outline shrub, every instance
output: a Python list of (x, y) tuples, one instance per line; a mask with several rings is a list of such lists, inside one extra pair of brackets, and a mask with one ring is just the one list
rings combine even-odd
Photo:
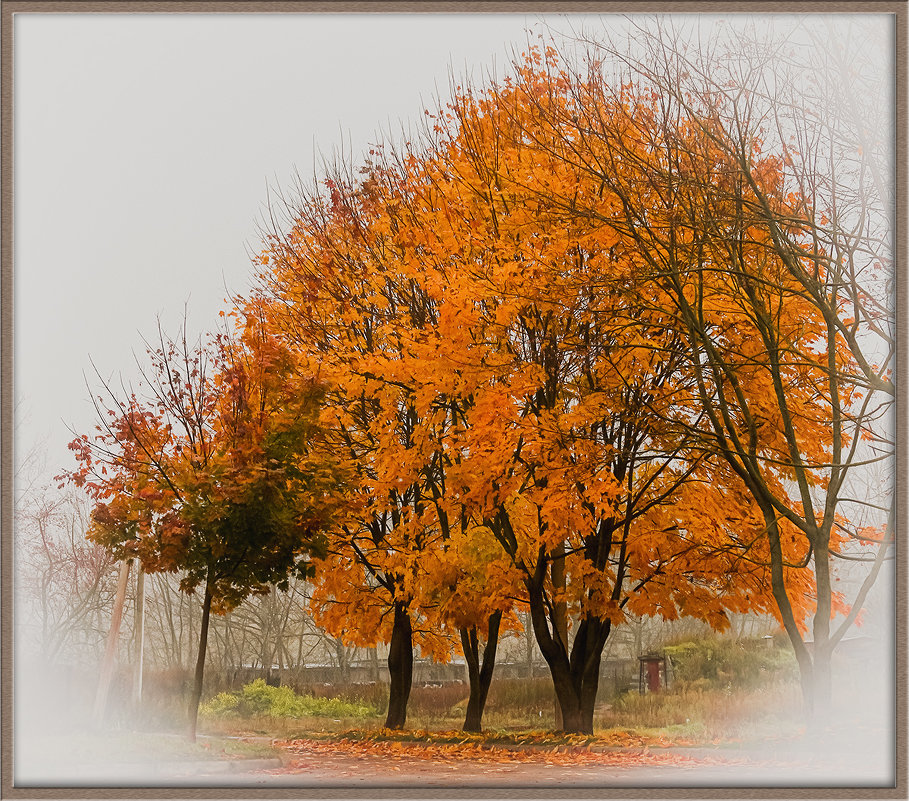
[(217, 694), (200, 708), (200, 713), (207, 717), (237, 717), (246, 719), (256, 717), (291, 718), (318, 717), (345, 718), (361, 718), (378, 714), (373, 707), (341, 698), (321, 698), (310, 695), (299, 695), (287, 686), (274, 687), (269, 685), (262, 679), (257, 679), (237, 692)]
[(791, 680), (796, 674), (796, 664), (792, 650), (765, 646), (761, 640), (745, 640), (737, 641), (725, 638), (692, 640), (665, 647), (664, 651), (670, 660), (673, 680), (693, 689), (722, 688), (754, 688), (764, 684)]
[(203, 708), (199, 708), (206, 714), (213, 717), (223, 717), (236, 715), (239, 703), (239, 699), (238, 695), (233, 693), (221, 692), (205, 703)]

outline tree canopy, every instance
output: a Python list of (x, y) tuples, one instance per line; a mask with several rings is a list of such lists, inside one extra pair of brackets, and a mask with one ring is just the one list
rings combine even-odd
[[(701, 69), (660, 26), (642, 31), (644, 55), (636, 61), (604, 42), (571, 59), (555, 47), (531, 46), (499, 81), (454, 87), (449, 102), (429, 112), (415, 142), (373, 148), (360, 168), (340, 161), (286, 200), (256, 260), (257, 289), (236, 310), (238, 329), (197, 350), (166, 339), (149, 352), (148, 397), (100, 398), (101, 434), (72, 443), (82, 467), (71, 475), (97, 498), (90, 536), (121, 558), (137, 556), (148, 570), (181, 570), (186, 591), (205, 585), (206, 608), (223, 611), (301, 571), (312, 579), (314, 619), (333, 634), (359, 646), (388, 641), (391, 685), (387, 727), (404, 726), (415, 648), (441, 661), (460, 643), (472, 677), (467, 728), (478, 728), (500, 631), (518, 627), (517, 609), (526, 609), (552, 676), (564, 729), (590, 733), (604, 644), (627, 614), (697, 618), (722, 631), (731, 612), (773, 613), (785, 628), (798, 657), (807, 706), (822, 706), (829, 689), (829, 654), (857, 614), (892, 542), (892, 527), (864, 522), (849, 481), (864, 466), (893, 460), (886, 424), (893, 399), (892, 320), (877, 283), (890, 268), (887, 241), (868, 220), (880, 216), (860, 192), (849, 196), (791, 144), (787, 126), (810, 142), (807, 129), (771, 115), (784, 101), (733, 58), (714, 73)], [(874, 560), (853, 604), (833, 589), (833, 558)]]

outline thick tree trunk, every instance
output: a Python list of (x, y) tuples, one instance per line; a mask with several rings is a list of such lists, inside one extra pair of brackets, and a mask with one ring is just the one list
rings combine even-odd
[(589, 732), (585, 729), (583, 712), (579, 693), (573, 677), (565, 665), (560, 660), (555, 664), (550, 664), (550, 669), (556, 701), (559, 707), (561, 718), (561, 724), (557, 726), (555, 730), (573, 733), (592, 733), (592, 721)]
[(570, 652), (558, 636), (554, 635), (548, 617), (543, 595), (542, 569), (538, 569), (535, 576), (527, 582), (529, 606), (535, 636), (552, 675), (554, 691), (561, 710), (562, 720), (561, 730), (570, 733), (593, 734), (593, 716), (598, 686), (600, 660), (611, 626), (610, 621), (594, 617), (582, 617)]
[(412, 683), (413, 658), (412, 627), (408, 612), (404, 603), (396, 601), (394, 609), (394, 620), (391, 641), (389, 647), (388, 664), (390, 679), (389, 703), (385, 727), (391, 729), (401, 729), (405, 725), (407, 705)]
[(203, 602), (202, 617), (198, 651), (194, 677), (194, 684), (190, 699), (188, 711), (188, 736), (191, 742), (195, 742), (199, 707), (202, 693), (205, 661), (207, 645), (212, 596), (211, 588), (207, 585)]
[(468, 667), (469, 695), (463, 730), (467, 732), (482, 732), (482, 717), (494, 669), (499, 629), (501, 618), (501, 612), (495, 612), (490, 617), (488, 623), (488, 632), (481, 665), (479, 651), (479, 642), (476, 627), (459, 630), (466, 663)]
[(593, 634), (593, 640), (595, 652), (588, 653), (580, 670), (581, 675), (580, 694), (580, 704), (582, 720), (583, 732), (589, 734), (593, 734), (593, 720), (599, 683), (600, 664), (603, 650), (610, 626), (597, 618), (596, 623), (596, 630)]

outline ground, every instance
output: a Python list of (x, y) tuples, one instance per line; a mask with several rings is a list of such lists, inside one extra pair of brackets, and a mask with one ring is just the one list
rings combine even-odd
[(581, 744), (525, 741), (495, 742), (496, 738), (422, 738), (413, 734), (272, 740), (268, 738), (202, 738), (190, 748), (180, 738), (157, 735), (92, 735), (73, 743), (46, 741), (42, 748), (17, 752), (16, 786), (121, 786), (339, 788), (367, 791), (372, 787), (395, 787), (417, 792), (430, 788), (457, 790), (489, 788), (532, 793), (552, 789), (630, 787), (884, 787), (893, 785), (891, 757), (866, 739), (841, 738), (831, 730), (819, 738), (693, 748), (647, 744), (612, 746), (596, 740)]

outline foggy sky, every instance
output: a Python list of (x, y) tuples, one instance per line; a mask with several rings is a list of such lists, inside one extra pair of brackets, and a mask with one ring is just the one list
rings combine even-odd
[(92, 361), (104, 379), (132, 381), (136, 373), (133, 352), (143, 357), (142, 336), (154, 338), (158, 316), (166, 332), (175, 333), (186, 308), (191, 332), (212, 330), (228, 293), (245, 291), (251, 276), (250, 254), (259, 250), (258, 224), (271, 187), (288, 186), (295, 170), (310, 178), (321, 155), (345, 148), (357, 163), (367, 145), (419, 119), (437, 96), (447, 97), (450, 74), (503, 72), (512, 52), (525, 46), (528, 29), (546, 24), (561, 29), (622, 24), (617, 16), (386, 14), (16, 14), (15, 19), (15, 191), (14, 216), (16, 460), (19, 464), (37, 445), (47, 452), (47, 476), (74, 465), (65, 444), (73, 434), (91, 432), (95, 415), (84, 380), (98, 388)]
[(512, 42), (520, 48), (536, 18), (523, 15), (127, 15), (23, 14), (15, 17), (15, 333), (16, 459), (21, 462), (38, 442), (46, 443), (49, 474), (70, 465), (68, 424), (80, 432), (91, 430), (95, 418), (83, 376), (98, 386), (90, 358), (105, 378), (136, 374), (132, 353), (143, 354), (142, 336), (154, 337), (159, 315), (166, 331), (175, 332), (187, 307), (191, 331), (213, 329), (228, 291), (243, 292), (251, 274), (249, 253), (259, 249), (257, 226), (271, 187), (288, 185), (294, 169), (309, 178), (320, 154), (348, 147), (355, 157), (385, 129), (393, 132), (419, 115), (437, 93), (447, 94), (450, 67), (459, 75), (468, 64), (481, 68), (506, 62)]

